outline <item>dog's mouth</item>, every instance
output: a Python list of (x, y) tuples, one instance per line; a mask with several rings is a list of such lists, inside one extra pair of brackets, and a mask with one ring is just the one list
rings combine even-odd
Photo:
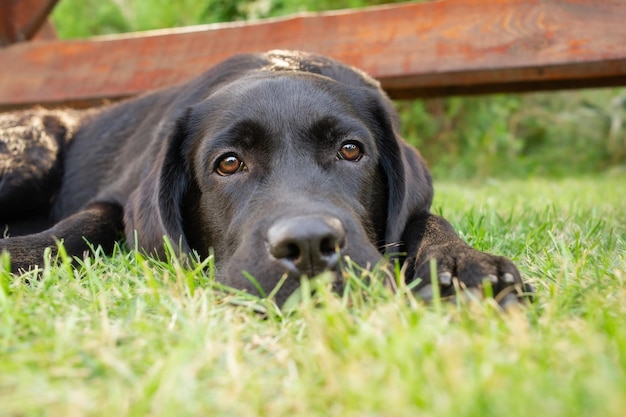
[(281, 269), (266, 270), (266, 275), (253, 274), (244, 269), (237, 274), (225, 276), (217, 274), (218, 280), (236, 293), (245, 293), (251, 296), (255, 302), (263, 304), (267, 301), (273, 302), (282, 309), (289, 309), (295, 306), (304, 299), (313, 299), (319, 293), (333, 293), (340, 296), (346, 291), (363, 289), (368, 287), (375, 282), (384, 281), (386, 286), (395, 287), (395, 280), (391, 278), (393, 269), (387, 258), (381, 256), (377, 261), (364, 263), (357, 263), (348, 256), (343, 256), (337, 251), (337, 265), (332, 269), (325, 269), (313, 275)]
[(216, 251), (216, 262), (220, 271), (217, 280), (229, 287), (244, 291), (262, 298), (272, 298), (280, 306), (304, 285), (313, 282), (317, 285), (322, 282), (336, 292), (341, 292), (344, 285), (346, 266), (358, 265), (359, 269), (368, 269), (378, 263), (382, 256), (361, 223), (353, 216), (342, 215), (340, 210), (334, 210), (326, 206), (321, 210), (316, 210), (315, 203), (311, 206), (307, 206), (304, 213), (287, 213), (284, 207), (279, 207), (269, 218), (249, 217), (250, 223), (242, 223), (240, 228), (232, 232), (240, 238), (232, 240), (239, 242), (230, 256), (225, 250)]

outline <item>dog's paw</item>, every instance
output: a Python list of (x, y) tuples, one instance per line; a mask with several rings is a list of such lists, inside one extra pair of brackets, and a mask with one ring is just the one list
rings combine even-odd
[[(481, 298), (487, 294), (491, 293), (501, 306), (505, 308), (514, 304), (531, 302), (534, 290), (531, 285), (524, 283), (516, 266), (508, 258), (485, 253), (466, 246), (461, 246), (454, 248), (448, 248), (414, 260), (413, 265), (409, 272), (408, 277), (420, 281), (416, 287), (416, 294), (425, 301), (431, 301), (435, 293), (432, 283), (436, 282), (441, 297), (445, 299), (454, 300), (459, 296), (467, 296)], [(431, 279), (431, 269), (437, 274), (435, 280)], [(434, 258), (435, 269), (431, 262)], [(491, 287), (490, 291), (485, 287)]]

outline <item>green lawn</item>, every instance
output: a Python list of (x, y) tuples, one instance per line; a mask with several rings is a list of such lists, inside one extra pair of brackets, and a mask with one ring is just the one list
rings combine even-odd
[(418, 302), (404, 289), (393, 295), (377, 283), (342, 297), (330, 294), (322, 283), (313, 299), (306, 298), (289, 312), (280, 313), (271, 303), (219, 291), (208, 276), (123, 251), (108, 259), (97, 255), (76, 271), (66, 265), (45, 269), (42, 280), (29, 284), (0, 270), (0, 416), (217, 416), (311, 416), (623, 416), (626, 409), (626, 289), (625, 280), (626, 203), (623, 193), (626, 175), (616, 173), (591, 178), (556, 180), (495, 180), (479, 183), (438, 183), (434, 209), (450, 219), (466, 239), (479, 248), (511, 256), (537, 289), (536, 303), (526, 310), (501, 313), (492, 302), (426, 306)]

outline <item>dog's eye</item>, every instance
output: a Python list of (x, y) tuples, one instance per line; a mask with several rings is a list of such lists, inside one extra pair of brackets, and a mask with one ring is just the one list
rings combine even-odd
[(337, 154), (337, 159), (357, 162), (361, 159), (363, 155), (361, 147), (356, 143), (352, 142), (348, 142), (343, 144)]
[(240, 171), (244, 171), (248, 169), (247, 168), (243, 161), (240, 160), (237, 156), (232, 154), (228, 154), (219, 159), (216, 165), (215, 171), (222, 176), (228, 176)]

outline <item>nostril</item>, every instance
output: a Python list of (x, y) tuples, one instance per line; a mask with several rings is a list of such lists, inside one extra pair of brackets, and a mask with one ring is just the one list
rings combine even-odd
[(332, 236), (328, 236), (328, 237), (322, 239), (320, 243), (320, 253), (325, 256), (328, 256), (333, 254), (339, 249), (339, 245), (337, 244), (337, 240), (336, 238)]
[(301, 252), (300, 248), (297, 243), (287, 243), (285, 249), (284, 255), (283, 257), (291, 261), (296, 261), (301, 256)]
[(293, 262), (297, 260), (301, 257), (302, 251), (298, 243), (298, 242), (288, 239), (276, 242), (270, 242), (270, 252), (275, 258), (280, 259), (284, 259)]

